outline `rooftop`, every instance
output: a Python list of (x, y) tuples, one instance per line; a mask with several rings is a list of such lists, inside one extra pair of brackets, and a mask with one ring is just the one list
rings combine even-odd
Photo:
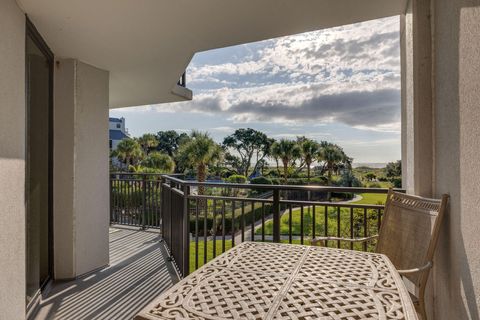
[(128, 138), (128, 136), (119, 129), (115, 130), (116, 129), (110, 129), (109, 132), (109, 139), (112, 140), (121, 140), (125, 138)]

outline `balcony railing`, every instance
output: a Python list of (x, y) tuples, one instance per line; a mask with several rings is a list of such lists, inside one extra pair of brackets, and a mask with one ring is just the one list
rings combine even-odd
[(160, 213), (161, 193), (161, 176), (157, 174), (112, 173), (110, 177), (110, 222), (113, 224), (120, 224), (124, 225), (137, 226), (143, 229), (148, 228), (160, 228), (161, 222)]
[[(121, 224), (146, 228), (161, 228), (163, 238), (181, 274), (185, 275), (232, 247), (244, 241), (260, 241), (308, 244), (316, 236), (346, 237), (350, 238), (361, 237), (377, 234), (380, 226), (384, 208), (383, 204), (358, 204), (347, 201), (329, 201), (336, 198), (354, 198), (355, 194), (386, 194), (389, 190), (378, 188), (353, 188), (314, 186), (234, 184), (215, 182), (200, 183), (195, 181), (183, 180), (178, 176), (151, 174), (117, 173), (111, 175), (111, 202), (110, 219), (112, 224)], [(324, 242), (325, 246), (368, 251), (374, 250), (375, 242), (358, 244), (335, 240)]]
[[(339, 195), (352, 195), (360, 193), (369, 193), (386, 194), (389, 190), (377, 188), (352, 188), (334, 187), (234, 184), (188, 181), (170, 176), (162, 176), (161, 197), (162, 235), (182, 275), (188, 274), (219, 254), (243, 241), (263, 241), (308, 244), (316, 236), (351, 237), (364, 237), (378, 233), (384, 208), (383, 204), (357, 204), (346, 201), (334, 202), (328, 200)], [(354, 244), (336, 240), (325, 242), (325, 246), (360, 250), (373, 250), (375, 243)]]

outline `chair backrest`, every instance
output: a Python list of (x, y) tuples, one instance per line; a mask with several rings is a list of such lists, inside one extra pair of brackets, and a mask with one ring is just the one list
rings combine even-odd
[[(439, 233), (439, 228), (446, 210), (446, 205), (449, 197), (445, 195), (439, 200), (435, 199), (431, 199), (395, 192), (390, 190), (388, 195), (376, 250), (378, 252), (387, 255), (397, 269), (402, 270), (417, 268), (422, 267), (432, 260)], [(428, 275), (428, 269), (427, 272), (406, 275), (407, 278), (417, 286), (425, 285)]]

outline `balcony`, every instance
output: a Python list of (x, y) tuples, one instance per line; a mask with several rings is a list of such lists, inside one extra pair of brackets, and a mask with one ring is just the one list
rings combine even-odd
[(168, 254), (156, 229), (141, 230), (129, 226), (111, 225), (109, 233), (110, 265), (73, 281), (56, 283), (49, 293), (47, 298), (40, 304), (38, 313), (35, 319), (130, 319), (150, 301), (178, 281), (177, 273), (168, 258)]
[[(387, 189), (344, 188), (313, 186), (287, 186), (215, 183), (199, 183), (195, 181), (183, 180), (178, 177), (152, 174), (130, 174), (123, 173), (110, 175), (110, 217), (111, 225), (109, 233), (110, 265), (73, 281), (55, 284), (41, 305), (36, 319), (70, 319), (74, 318), (111, 319), (130, 319), (163, 292), (177, 282), (181, 276), (185, 276), (216, 256), (245, 241), (278, 242), (297, 244), (309, 244), (313, 236), (335, 236), (358, 237), (378, 233), (383, 211), (383, 205), (357, 204), (346, 201), (332, 203), (326, 199), (337, 194), (375, 193), (384, 194)], [(324, 246), (368, 251), (374, 249), (374, 244), (355, 244), (338, 241), (327, 241)], [(199, 186), (204, 188), (204, 195), (198, 195)]]

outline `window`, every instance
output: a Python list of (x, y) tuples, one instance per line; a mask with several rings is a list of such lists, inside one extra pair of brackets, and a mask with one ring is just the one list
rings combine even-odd
[(121, 128), (121, 124), (116, 124), (116, 128), (120, 129)]
[(112, 149), (112, 140), (109, 140), (109, 148)]

